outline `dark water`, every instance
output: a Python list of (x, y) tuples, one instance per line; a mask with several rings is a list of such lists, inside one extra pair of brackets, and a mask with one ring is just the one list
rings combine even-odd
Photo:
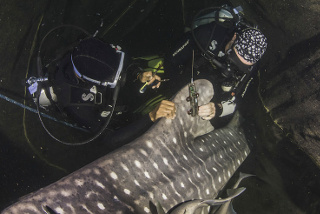
[[(265, 112), (257, 95), (258, 82), (256, 80), (245, 98), (246, 104), (241, 109), (246, 119), (245, 128), (249, 137), (257, 136), (250, 141), (252, 145), (252, 153), (238, 171), (250, 173), (257, 175), (244, 181), (243, 186), (247, 187), (247, 191), (234, 201), (235, 210), (239, 213), (320, 213), (320, 175), (319, 170), (308, 157), (287, 138), (277, 131), (276, 127)], [(0, 100), (1, 111), (0, 178), (0, 210), (14, 202), (17, 198), (47, 185), (102, 156), (110, 152), (110, 147), (102, 142), (93, 142), (87, 145), (76, 147), (65, 146), (56, 142), (45, 133), (38, 120), (37, 115), (28, 111), (24, 112), (22, 108), (6, 101)], [(135, 4), (121, 17), (122, 12), (130, 5), (131, 1), (118, 1), (118, 3), (107, 3), (98, 0), (95, 7), (91, 4), (81, 6), (75, 1), (53, 3), (49, 1), (43, 6), (45, 13), (39, 31), (40, 39), (53, 27), (63, 23), (68, 23), (80, 25), (92, 33), (99, 29), (98, 36), (107, 41), (111, 41), (122, 46), (127, 53), (133, 56), (141, 56), (165, 52), (171, 42), (177, 39), (182, 33), (184, 24), (181, 1), (154, 1), (154, 5), (147, 1), (139, 1)], [(24, 40), (17, 45), (18, 53), (14, 59), (15, 63), (13, 68), (1, 71), (1, 78), (4, 82), (1, 86), (1, 93), (22, 103), (24, 98), (24, 86), (16, 83), (24, 78), (36, 27), (40, 19), (42, 14), (29, 5), (21, 3), (9, 14), (16, 13), (22, 10), (30, 11), (27, 17), (31, 17), (29, 28), (23, 36)], [(67, 49), (73, 38), (80, 35), (74, 31), (69, 29), (67, 40), (63, 32), (57, 32), (57, 38), (49, 37), (43, 51), (44, 61), (50, 61), (57, 53)], [(45, 120), (51, 130), (70, 140), (78, 141), (80, 132), (67, 128), (49, 120)], [(192, 14), (208, 5), (207, 1), (197, 3), (185, 2), (185, 22), (188, 23)], [(35, 59), (34, 54), (30, 64), (30, 73), (35, 72)], [(108, 28), (118, 16), (120, 18), (116, 25), (106, 32)], [(26, 104), (34, 108), (31, 100), (27, 98)], [(27, 13), (23, 12), (21, 16)]]

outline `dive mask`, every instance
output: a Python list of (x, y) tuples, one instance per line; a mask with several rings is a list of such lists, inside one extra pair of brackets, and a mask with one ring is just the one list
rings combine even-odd
[(247, 65), (241, 62), (241, 61), (234, 51), (234, 48), (230, 48), (226, 53), (226, 58), (227, 68), (222, 71), (222, 75), (225, 77), (230, 77), (237, 71), (243, 73), (247, 73), (251, 71), (253, 67), (253, 65)]

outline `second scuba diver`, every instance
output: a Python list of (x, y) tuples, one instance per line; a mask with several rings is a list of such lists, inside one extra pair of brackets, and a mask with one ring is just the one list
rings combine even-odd
[[(119, 46), (109, 45), (96, 38), (89, 36), (78, 43), (73, 49), (65, 55), (61, 61), (54, 66), (48, 66), (42, 67), (41, 59), (38, 55), (38, 78), (32, 77), (28, 80), (30, 93), (34, 95), (34, 99), (39, 110), (40, 107), (60, 113), (61, 120), (69, 120), (80, 128), (88, 130), (93, 133), (94, 136), (82, 142), (74, 143), (65, 142), (52, 134), (42, 120), (41, 114), (39, 113), (40, 120), (44, 128), (52, 138), (66, 145), (82, 145), (90, 142), (100, 136), (107, 136), (109, 142), (112, 140), (114, 145), (118, 142), (125, 142), (137, 136), (159, 118), (164, 117), (172, 119), (175, 115), (175, 105), (168, 101), (164, 100), (155, 106), (149, 113), (141, 117), (132, 116), (135, 104), (141, 104), (138, 96), (134, 96), (140, 92), (129, 94), (123, 93), (120, 91), (133, 91), (131, 87), (137, 85), (129, 78), (133, 76), (126, 73), (135, 71), (136, 67), (134, 63), (130, 64), (127, 55), (123, 52)], [(144, 98), (148, 96), (144, 95), (139, 98)], [(127, 75), (129, 80), (125, 83)], [(122, 128), (126, 130), (116, 131)], [(40, 55), (41, 46), (40, 44), (39, 55)], [(133, 120), (135, 124), (130, 124)], [(120, 87), (126, 87), (121, 90)]]
[[(258, 69), (258, 62), (266, 51), (267, 47), (267, 40), (264, 34), (260, 30), (245, 23), (237, 10), (228, 6), (224, 6), (219, 8), (213, 8), (211, 12), (211, 19), (215, 20), (201, 25), (195, 19), (192, 31), (187, 32), (183, 36), (166, 55), (164, 64), (165, 70), (170, 79), (172, 89), (176, 91), (185, 85), (190, 81), (193, 68), (194, 70), (194, 78), (199, 79), (201, 78), (210, 80), (214, 87), (215, 94), (213, 98), (209, 103), (199, 107), (198, 114), (203, 120), (211, 120), (212, 124), (217, 127), (221, 119), (232, 115), (245, 92), (253, 73)], [(150, 73), (146, 72), (141, 75), (140, 81), (143, 81), (149, 77), (150, 83), (157, 79), (159, 82), (159, 77), (156, 76), (150, 80)], [(210, 15), (205, 14), (204, 17), (197, 17), (200, 23), (204, 19), (210, 19)], [(194, 59), (194, 64), (192, 68), (192, 62)]]

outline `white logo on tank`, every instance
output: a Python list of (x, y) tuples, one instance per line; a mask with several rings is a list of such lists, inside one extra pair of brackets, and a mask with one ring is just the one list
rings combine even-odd
[(216, 49), (216, 45), (218, 44), (216, 40), (212, 40), (211, 45), (209, 47), (210, 50), (212, 51)]
[(93, 101), (94, 99), (94, 95), (90, 93), (87, 94), (83, 93), (82, 96), (82, 100), (85, 101), (89, 101), (87, 100)]

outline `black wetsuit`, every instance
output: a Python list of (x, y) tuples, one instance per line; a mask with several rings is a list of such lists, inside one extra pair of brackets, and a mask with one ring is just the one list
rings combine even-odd
[[(221, 75), (221, 69), (216, 66), (203, 56), (203, 51), (200, 50), (191, 32), (187, 32), (173, 47), (170, 52), (166, 55), (165, 62), (165, 69), (167, 74), (173, 83), (171, 86), (173, 90), (178, 90), (183, 86), (190, 82), (192, 74), (192, 66), (193, 50), (194, 54), (193, 79), (208, 79), (213, 85), (215, 95), (211, 101), (216, 104), (222, 101), (230, 99), (231, 97), (230, 93), (224, 92), (221, 87), (221, 84), (227, 80), (226, 78)], [(225, 52), (225, 48), (227, 44), (232, 38), (236, 30), (233, 28), (228, 27), (212, 22), (212, 23), (200, 26), (194, 30), (195, 37), (200, 45), (204, 50), (209, 51), (218, 61), (222, 62), (226, 59)], [(216, 116), (211, 122), (216, 126), (220, 123), (222, 119)], [(221, 109), (217, 108), (217, 115), (221, 115)]]
[[(207, 50), (207, 49), (217, 57), (220, 51), (224, 52), (224, 49), (226, 45), (231, 39), (234, 33), (234, 30), (212, 22), (212, 23), (200, 26), (194, 30), (195, 37), (201, 46), (202, 47)], [(202, 54), (193, 37), (191, 31), (185, 33), (181, 39), (177, 42), (175, 44), (171, 49), (166, 58), (170, 62), (173, 67), (178, 68), (182, 66), (191, 61), (192, 57), (192, 52), (194, 49), (195, 55)]]

